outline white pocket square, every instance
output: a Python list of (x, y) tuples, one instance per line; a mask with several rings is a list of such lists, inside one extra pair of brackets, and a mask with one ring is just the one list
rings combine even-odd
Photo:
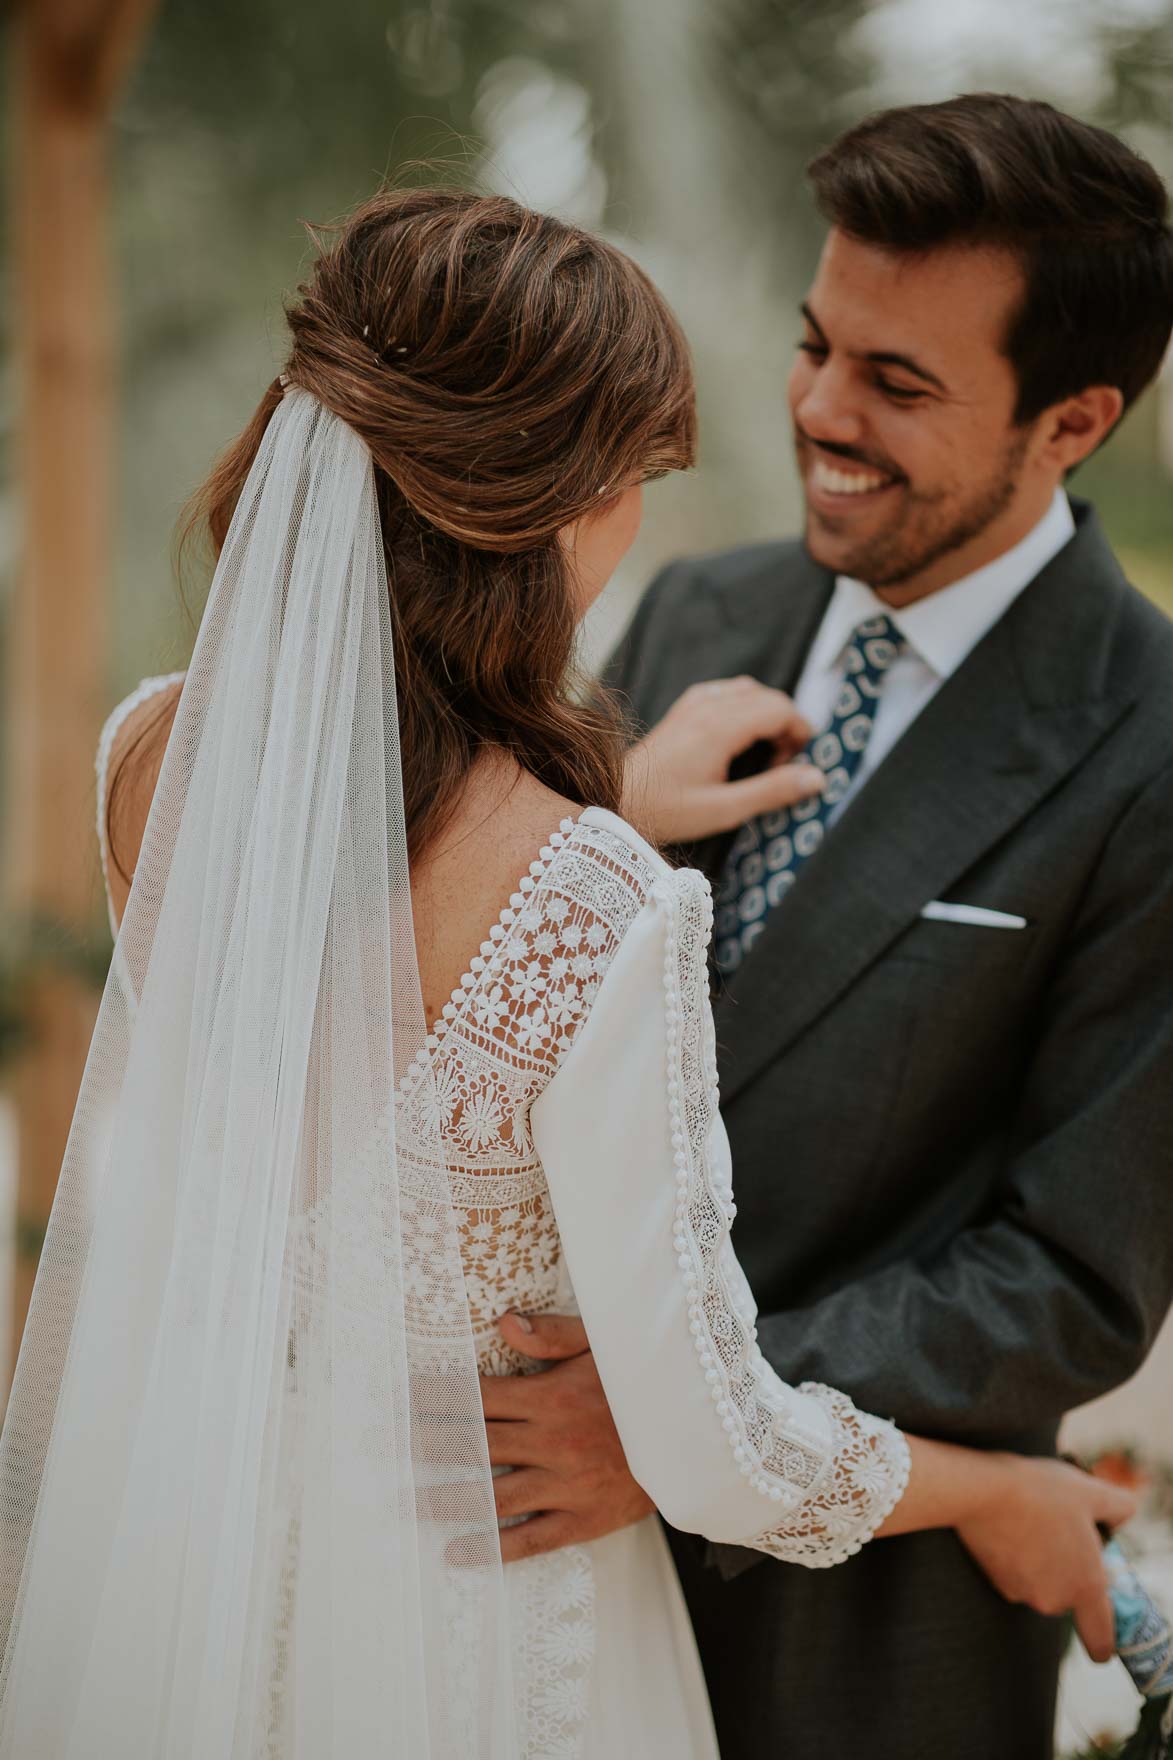
[(925, 919), (996, 928), (1021, 930), (1028, 926), (1026, 917), (966, 904), (932, 901), (923, 908), (921, 916)]

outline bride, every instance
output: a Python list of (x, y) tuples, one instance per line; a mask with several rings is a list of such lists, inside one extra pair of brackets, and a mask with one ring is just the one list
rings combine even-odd
[(828, 1387), (783, 1385), (757, 1350), (752, 1297), (730, 1245), (733, 1188), (717, 1093), (705, 962), (712, 907), (701, 875), (672, 867), (621, 815), (622, 747), (614, 716), (580, 692), (571, 667), (577, 623), (636, 534), (642, 482), (693, 461), (694, 401), (686, 345), (656, 289), (612, 246), (502, 199), (416, 190), (378, 195), (337, 230), (291, 308), (287, 367), (213, 474), (199, 505), (219, 558), (190, 670), (142, 685), (108, 722), (99, 755), (99, 812), (117, 949), (93, 1039), (0, 1446), (0, 1755), (18, 1760), (487, 1760), (716, 1755), (697, 1657), (658, 1521), (505, 1567), (477, 1375), (532, 1370), (497, 1328), (506, 1311), (581, 1311), (632, 1471), (669, 1522), (806, 1567), (834, 1566), (883, 1535), (952, 1524), (1002, 1591), (1052, 1614), (1071, 1608), (1093, 1654), (1112, 1648), (1095, 1523), (1125, 1520), (1129, 1498), (1060, 1464), (972, 1452), (907, 1436)]

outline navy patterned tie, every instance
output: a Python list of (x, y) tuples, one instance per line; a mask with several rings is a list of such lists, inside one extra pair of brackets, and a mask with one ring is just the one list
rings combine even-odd
[(845, 651), (845, 674), (828, 729), (815, 737), (802, 757), (823, 770), (828, 778), (823, 793), (754, 820), (741, 828), (730, 850), (716, 902), (716, 965), (724, 977), (736, 971), (762, 930), (769, 913), (783, 900), (803, 863), (821, 846), (832, 810), (843, 799), (863, 759), (873, 727), (883, 677), (905, 647), (904, 639), (886, 615), (860, 624)]

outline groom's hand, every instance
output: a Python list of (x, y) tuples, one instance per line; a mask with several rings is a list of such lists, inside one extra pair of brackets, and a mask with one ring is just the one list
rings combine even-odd
[[(823, 790), (825, 773), (807, 762), (792, 762), (813, 734), (789, 696), (746, 676), (697, 683), (686, 690), (657, 725), (628, 752), (622, 808), (627, 818), (656, 843), (684, 843), (734, 829), (758, 815), (782, 809)], [(763, 741), (773, 751), (768, 766), (758, 774), (730, 781), (730, 765), (741, 754)]]
[(580, 1320), (556, 1316), (520, 1317), (511, 1313), (499, 1323), (506, 1343), (527, 1356), (554, 1365), (543, 1374), (481, 1378), (482, 1397), (491, 1463), (516, 1469), (494, 1480), (498, 1517), (529, 1516), (529, 1521), (501, 1530), (501, 1555), (506, 1563), (599, 1538), (641, 1520), (654, 1509), (650, 1500), (631, 1476)]

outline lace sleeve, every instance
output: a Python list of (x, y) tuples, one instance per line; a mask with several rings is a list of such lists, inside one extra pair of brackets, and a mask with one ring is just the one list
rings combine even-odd
[(729, 1237), (735, 1209), (719, 1108), (714, 1032), (708, 993), (707, 950), (712, 924), (712, 903), (706, 880), (687, 869), (660, 883), (668, 917), (664, 970), (668, 1091), (676, 1190), (674, 1245), (686, 1293), (690, 1333), (737, 1470), (772, 1508), (760, 1534), (742, 1544), (809, 1567), (831, 1567), (861, 1549), (899, 1501), (908, 1481), (909, 1455), (906, 1439), (890, 1422), (859, 1412), (842, 1392), (813, 1383), (790, 1389), (765, 1361), (756, 1338), (756, 1307)]

